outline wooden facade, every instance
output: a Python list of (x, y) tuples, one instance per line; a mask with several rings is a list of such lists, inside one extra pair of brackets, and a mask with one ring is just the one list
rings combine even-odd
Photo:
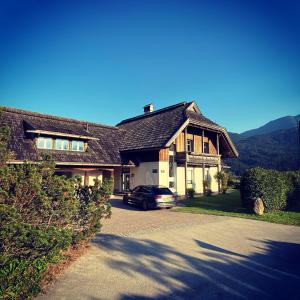
[[(202, 147), (203, 149), (203, 142), (207, 142), (209, 145), (209, 154), (213, 155), (217, 155), (218, 154), (217, 147), (217, 134), (212, 132), (204, 131), (204, 138), (203, 138), (201, 133), (187, 133), (187, 139), (193, 140), (194, 148), (193, 154), (194, 153), (198, 155), (204, 153)], [(184, 143), (185, 141), (184, 132), (181, 132), (178, 136), (175, 141), (176, 147), (176, 151), (179, 152), (185, 152), (185, 147)]]
[(159, 161), (168, 161), (169, 159), (169, 148), (163, 148), (165, 149), (161, 149), (159, 152)]

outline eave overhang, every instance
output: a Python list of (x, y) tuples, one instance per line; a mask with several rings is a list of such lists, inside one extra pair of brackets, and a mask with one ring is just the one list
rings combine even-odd
[(88, 140), (99, 140), (98, 138), (90, 136), (80, 135), (65, 133), (51, 131), (43, 130), (33, 130), (29, 129), (31, 130), (26, 130), (27, 133), (31, 133), (39, 135), (45, 135), (54, 136), (63, 137), (74, 138)]

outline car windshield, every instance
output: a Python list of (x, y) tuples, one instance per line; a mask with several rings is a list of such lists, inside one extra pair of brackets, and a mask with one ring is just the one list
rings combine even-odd
[(155, 194), (164, 195), (170, 195), (174, 194), (172, 192), (169, 188), (159, 187), (156, 187), (152, 188), (152, 189)]

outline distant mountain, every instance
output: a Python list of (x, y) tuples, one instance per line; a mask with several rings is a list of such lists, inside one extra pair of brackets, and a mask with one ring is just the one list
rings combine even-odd
[(259, 167), (270, 168), (280, 170), (296, 170), (299, 165), (299, 152), (298, 129), (298, 122), (300, 119), (300, 115), (293, 117), (285, 117), (270, 122), (259, 128), (247, 131), (241, 134), (233, 133), (229, 133), (239, 152), (239, 159), (226, 159), (227, 164), (231, 166), (231, 170), (238, 175), (241, 175), (246, 168), (261, 166)]
[(283, 129), (287, 129), (295, 127), (298, 127), (298, 123), (300, 119), (300, 114), (296, 116), (288, 116), (277, 119), (269, 122), (262, 126), (258, 128), (246, 131), (241, 134), (244, 137), (248, 137), (258, 135), (266, 134), (279, 130)]

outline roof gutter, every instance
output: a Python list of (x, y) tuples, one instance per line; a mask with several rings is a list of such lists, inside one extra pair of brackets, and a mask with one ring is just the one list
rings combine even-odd
[[(86, 167), (84, 166), (101, 167), (134, 167), (134, 165), (120, 164), (107, 164), (91, 163), (73, 162), (55, 162), (55, 165), (58, 166), (79, 166)], [(11, 160), (6, 162), (8, 163), (6, 164), (22, 164), (26, 163), (35, 164), (39, 164), (43, 162), (39, 161), (27, 161), (15, 160)]]

